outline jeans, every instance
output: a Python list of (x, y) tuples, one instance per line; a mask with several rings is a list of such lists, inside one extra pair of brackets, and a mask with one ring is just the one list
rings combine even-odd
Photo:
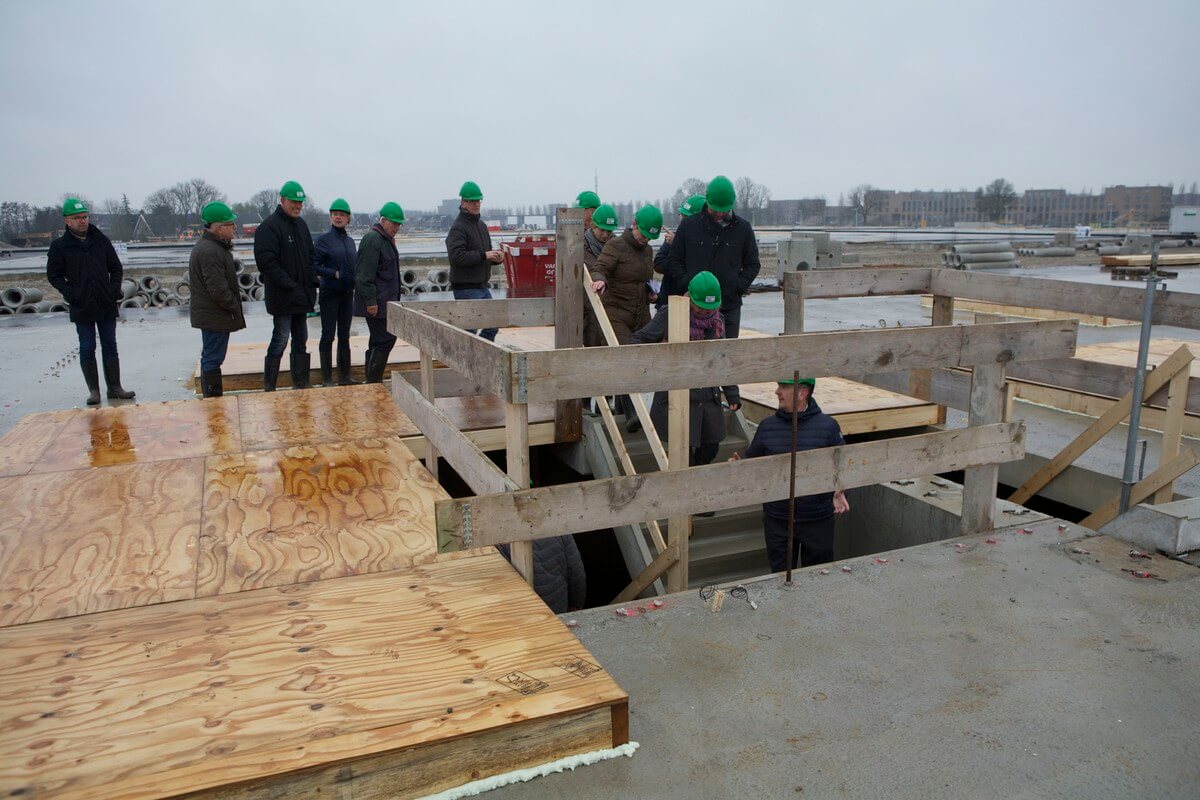
[[(823, 519), (814, 521), (795, 521), (792, 559), (794, 568), (799, 564), (803, 566), (810, 566), (833, 561), (834, 515)], [(765, 543), (772, 572), (783, 572), (786, 568), (787, 519), (781, 519), (764, 514), (763, 519)]]
[[(492, 299), (492, 295), (490, 289), (486, 288), (455, 288), (453, 294), (455, 299), (467, 300)], [(486, 328), (480, 331), (472, 330), (468, 331), (473, 334), (478, 333), (479, 336), (490, 341), (494, 341), (498, 332), (496, 328)]]
[(202, 339), (201, 372), (211, 372), (220, 369), (226, 356), (231, 333), (203, 330), (201, 332)]
[(349, 350), (349, 344), (353, 305), (353, 292), (332, 290), (321, 288), (319, 297), (321, 324), (320, 351), (327, 352), (332, 350), (336, 332), (340, 350)]
[(308, 336), (307, 323), (307, 317), (305, 313), (289, 314), (274, 315), (273, 320), (274, 324), (272, 336), (267, 351), (267, 357), (280, 358), (287, 347), (289, 334), (292, 342), (292, 355), (298, 355), (307, 354), (306, 345)]
[(116, 359), (118, 355), (116, 339), (116, 317), (91, 322), (75, 322), (79, 343), (80, 359), (81, 363), (96, 363), (96, 343), (98, 330), (103, 355), (105, 360)]

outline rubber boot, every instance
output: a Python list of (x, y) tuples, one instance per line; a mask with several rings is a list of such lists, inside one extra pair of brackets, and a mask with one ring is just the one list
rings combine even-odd
[(201, 373), (201, 381), (203, 397), (207, 398), (212, 397), (220, 397), (223, 395), (222, 374), (220, 369), (210, 371)]
[(311, 357), (309, 353), (292, 353), (290, 365), (291, 369), (292, 385), (294, 389), (306, 389), (311, 387), (310, 379)]
[(99, 379), (97, 362), (93, 360), (89, 362), (81, 362), (81, 367), (89, 392), (86, 404), (90, 406), (100, 405), (101, 399), (99, 388)]
[(351, 372), (351, 352), (348, 343), (343, 346), (339, 346), (337, 354), (337, 363), (339, 375), (338, 382), (338, 386), (359, 385), (361, 382), (353, 378)]
[(265, 392), (274, 392), (276, 389), (281, 360), (281, 356), (275, 356), (267, 355), (264, 361), (263, 384), (263, 388)]
[(379, 365), (378, 360), (378, 348), (368, 348), (366, 352), (365, 377), (368, 384), (382, 382), (382, 369), (377, 369)]
[(376, 378), (376, 382), (383, 383), (393, 345), (381, 346), (376, 348), (376, 365), (375, 370)]
[(134, 399), (135, 391), (125, 390), (121, 384), (119, 357), (114, 357), (110, 359), (104, 359), (104, 371), (107, 387), (107, 398), (112, 399)]
[(326, 388), (334, 385), (332, 377), (332, 350), (321, 349), (319, 352), (320, 367), (322, 375), (322, 383)]

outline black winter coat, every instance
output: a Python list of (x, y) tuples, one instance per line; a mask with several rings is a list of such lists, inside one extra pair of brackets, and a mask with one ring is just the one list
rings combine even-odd
[(307, 224), (300, 218), (292, 219), (279, 206), (256, 230), (254, 240), (254, 256), (264, 285), (266, 308), (271, 315), (280, 315), (310, 313), (314, 310), (317, 294), (317, 280), (312, 265), (313, 244)]
[(722, 310), (740, 306), (761, 266), (755, 234), (750, 222), (733, 214), (729, 226), (722, 227), (709, 216), (706, 205), (701, 212), (683, 220), (677, 230), (662, 270), (665, 277), (664, 284), (669, 286), (672, 294), (685, 294), (690, 279), (703, 270), (711, 272), (719, 279), (722, 291)]
[(330, 230), (318, 237), (314, 244), (313, 257), (313, 266), (320, 278), (320, 291), (352, 292), (355, 287), (355, 268), (357, 256), (354, 240), (344, 229), (339, 229), (331, 226)]
[(94, 225), (89, 225), (87, 238), (82, 240), (68, 231), (51, 243), (47, 260), (47, 279), (70, 306), (70, 321), (75, 322), (95, 322), (118, 317), (123, 273), (122, 265), (110, 240)]
[(461, 210), (459, 214), (452, 225), (445, 241), (450, 265), (450, 281), (452, 289), (469, 288), (485, 288), (490, 280), (492, 267), (492, 263), (486, 259), (486, 252), (492, 249), (490, 234), (480, 216)]
[[(797, 438), (797, 452), (842, 445), (844, 441), (837, 421), (822, 412), (816, 401), (810, 398), (807, 407), (798, 415)], [(778, 409), (775, 414), (762, 420), (745, 454), (746, 458), (787, 453), (791, 452), (791, 414)], [(806, 522), (824, 519), (834, 514), (833, 492), (797, 497), (795, 506), (796, 520)], [(765, 515), (779, 519), (788, 519), (788, 500), (764, 502), (763, 509)]]
[(378, 305), (375, 318), (387, 319), (387, 303), (398, 300), (400, 293), (400, 280), (398, 268), (398, 252), (394, 241), (385, 234), (377, 222), (363, 238), (358, 253), (358, 261), (355, 268), (356, 280), (353, 306), (354, 316), (367, 317), (367, 306)]
[(239, 294), (239, 286), (232, 251), (232, 243), (224, 242), (206, 230), (193, 248), (189, 260), (189, 283), (191, 290), (189, 313), (192, 327), (207, 331), (220, 332), (232, 332), (246, 328), (246, 324)]
[[(533, 540), (534, 588), (538, 595), (554, 613), (560, 614), (572, 609), (582, 609), (586, 602), (586, 574), (578, 548), (572, 536), (565, 535)], [(498, 547), (504, 557), (511, 560), (509, 546), (505, 544)]]

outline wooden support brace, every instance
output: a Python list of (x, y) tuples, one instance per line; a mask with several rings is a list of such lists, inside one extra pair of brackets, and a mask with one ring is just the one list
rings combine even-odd
[(619, 594), (613, 599), (612, 603), (622, 603), (635, 599), (665, 572), (679, 561), (680, 555), (680, 545), (679, 541), (673, 541)]
[[(999, 467), (995, 462), (966, 469), (964, 477), (960, 529), (963, 535), (989, 531), (994, 528), (994, 520)], [(976, 365), (972, 377), (969, 425), (974, 426), (998, 423), (1004, 420), (1007, 403), (1003, 363)]]
[[(668, 435), (670, 470), (686, 470), (690, 465), (690, 389), (673, 389), (668, 392)], [(691, 515), (676, 515), (668, 520), (668, 544), (678, 552), (678, 558), (667, 570), (667, 593), (681, 592), (688, 588), (689, 541), (691, 530)], [(668, 340), (673, 343), (690, 342), (690, 300), (685, 296), (673, 295), (668, 300)]]
[(498, 395), (506, 400), (513, 399), (513, 352), (450, 324), (424, 314), (413, 308), (424, 303), (390, 302), (388, 306), (388, 331), (417, 349), (461, 374), (470, 376), (486, 388), (486, 393)]
[[(931, 313), (931, 326), (949, 326), (954, 324), (954, 297), (942, 295), (934, 295)], [(919, 370), (912, 373), (916, 377), (917, 387), (922, 393), (909, 392), (910, 396), (918, 397), (922, 399), (932, 399), (932, 370)], [(939, 403), (938, 409), (937, 424), (945, 424), (947, 406)]]
[[(420, 355), (420, 377), (422, 394), (430, 404), (435, 404), (436, 396), (433, 363), (432, 358), (423, 351)], [(427, 469), (436, 480), (438, 476), (438, 452), (432, 440), (426, 436), (426, 454), (425, 461)]]
[[(1168, 386), (1168, 397), (1164, 428), (1162, 432), (1159, 460), (1160, 465), (1166, 463), (1180, 452), (1183, 426), (1188, 396), (1191, 368), (1191, 364), (1187, 364), (1172, 377)], [(1167, 483), (1156, 492), (1152, 501), (1155, 504), (1170, 502), (1174, 495), (1174, 480)]]
[[(556, 349), (577, 348), (584, 346), (583, 334), (584, 300), (583, 280), (584, 232), (584, 209), (559, 208), (556, 219), (556, 236), (555, 295), (553, 302), (554, 343)], [(557, 442), (577, 442), (582, 436), (582, 401), (576, 397), (556, 400), (555, 426)]]
[[(508, 475), (515, 485), (525, 490), (530, 487), (530, 466), (528, 416), (528, 405), (523, 403), (505, 403), (506, 455), (507, 459)], [(532, 586), (534, 582), (532, 541), (521, 541), (510, 544), (510, 554), (511, 562), (519, 574)]]
[[(637, 471), (633, 464), (622, 436), (605, 398), (599, 397), (594, 399), (600, 410), (604, 425), (613, 444), (620, 465), (625, 475), (636, 475)], [(656, 520), (650, 520), (645, 523), (655, 548), (655, 552), (661, 554), (667, 547), (660, 526)]]
[[(1156, 470), (1132, 487), (1130, 493), (1130, 507), (1143, 502), (1158, 490), (1170, 484), (1200, 463), (1200, 457), (1194, 449), (1188, 447), (1168, 461), (1164, 461)], [(1080, 522), (1081, 526), (1097, 530), (1118, 516), (1120, 507), (1120, 499), (1118, 495)]]
[(805, 272), (791, 271), (783, 273), (784, 317), (784, 334), (798, 334), (804, 332), (804, 305), (806, 297)]
[(468, 329), (520, 327), (537, 327), (555, 325), (555, 298), (503, 298), (478, 300), (441, 300), (420, 302), (419, 312), (459, 328)]

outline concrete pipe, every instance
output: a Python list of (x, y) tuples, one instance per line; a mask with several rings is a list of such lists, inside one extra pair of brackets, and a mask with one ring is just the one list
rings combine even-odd
[(1072, 247), (1059, 246), (1061, 247), (1052, 247), (1034, 248), (1028, 254), (1035, 257), (1066, 257), (1075, 255), (1075, 249)]
[(171, 296), (167, 298), (165, 305), (167, 307), (177, 307), (182, 305), (181, 300), (175, 296)]
[(15, 309), (17, 314), (34, 314), (38, 313), (38, 308), (32, 304), (24, 304)]
[(190, 298), (190, 283), (187, 281), (180, 281), (176, 285), (174, 290), (176, 295), (181, 299)]
[(1160, 249), (1166, 249), (1179, 248), (1185, 246), (1185, 241), (1177, 239), (1166, 239), (1159, 242)]
[(249, 290), (243, 288), (239, 290), (239, 298), (241, 302), (250, 302), (252, 298)]
[(33, 288), (14, 287), (4, 290), (3, 295), (3, 304), (15, 309), (25, 305), (30, 305), (39, 302), (43, 300), (43, 294), (40, 290)]
[(1014, 261), (1016, 256), (1011, 250), (1007, 252), (981, 253), (956, 254), (956, 258), (960, 264), (987, 263), (1001, 263)]
[(152, 293), (151, 298), (151, 304), (155, 307), (165, 307), (170, 296), (168, 291), (160, 289)]
[(254, 287), (256, 283), (254, 274), (248, 273), (242, 273), (237, 276), (238, 286), (243, 289), (250, 289)]
[(60, 313), (69, 312), (69, 305), (64, 302), (53, 302), (49, 310), (52, 313)]
[(1118, 255), (1121, 253), (1122, 247), (1118, 245), (1105, 245), (1097, 248), (1097, 254), (1101, 256), (1107, 256)]
[(235, 270), (235, 274), (240, 275), (244, 273), (245, 269), (243, 262), (239, 259), (234, 259)]
[(433, 291), (433, 285), (428, 281), (420, 281), (411, 287), (412, 294), (424, 294)]
[(47, 300), (43, 300), (32, 304), (35, 309), (38, 313), (47, 313), (53, 310), (54, 303)]
[(416, 286), (421, 280), (416, 270), (412, 269), (405, 269), (400, 271), (400, 277), (402, 286), (409, 288)]
[(265, 291), (264, 287), (260, 286), (255, 286), (251, 291), (251, 295), (254, 301), (263, 301), (265, 297)]
[(145, 308), (147, 304), (144, 296), (139, 294), (121, 301), (120, 308)]
[(260, 272), (255, 272), (251, 274), (254, 276), (255, 286), (264, 286), (262, 276)]
[(1009, 251), (1013, 248), (1010, 241), (999, 241), (997, 242), (960, 244), (951, 246), (951, 252), (957, 254), (1004, 252)]
[(122, 299), (127, 299), (137, 294), (140, 289), (140, 284), (135, 280), (126, 278), (122, 280), (121, 289), (121, 293)]
[(443, 268), (433, 268), (428, 271), (427, 276), (428, 281), (436, 285), (441, 285), (448, 284), (449, 280), (449, 273), (447, 269)]
[(0, 316), (6, 316), (15, 314), (15, 310), (7, 305), (0, 305)]
[(155, 276), (144, 276), (139, 282), (142, 292), (149, 294), (161, 288), (161, 281)]

